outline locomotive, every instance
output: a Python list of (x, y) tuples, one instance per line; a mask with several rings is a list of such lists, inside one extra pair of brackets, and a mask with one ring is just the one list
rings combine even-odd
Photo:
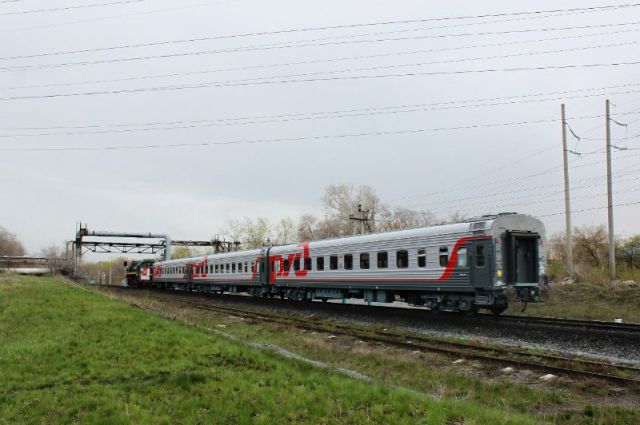
[(271, 297), (276, 296), (293, 300), (319, 300), (359, 298), (371, 302), (403, 301), (415, 306), (423, 306), (435, 311), (442, 310), (472, 312), (485, 309), (500, 315), (508, 306), (508, 291), (523, 303), (540, 301), (540, 287), (546, 263), (545, 230), (541, 221), (531, 216), (514, 213), (502, 213), (453, 223), (415, 229), (362, 235), (223, 253), (181, 259), (131, 264), (126, 275), (129, 286), (150, 286), (168, 289), (179, 289), (209, 293), (245, 293), (255, 296)]

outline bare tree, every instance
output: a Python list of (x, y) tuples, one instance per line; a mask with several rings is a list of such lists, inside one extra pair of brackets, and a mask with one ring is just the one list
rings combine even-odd
[(286, 217), (281, 219), (275, 227), (275, 243), (281, 245), (290, 243), (295, 242), (296, 234), (296, 224), (293, 219)]
[(0, 225), (0, 255), (15, 256), (22, 256), (26, 254), (26, 250), (20, 241), (18, 241), (15, 235), (10, 233)]
[(173, 247), (171, 254), (171, 259), (180, 259), (187, 258), (195, 256), (194, 255), (193, 251), (188, 247), (184, 246), (178, 246), (174, 248)]
[(432, 213), (422, 210), (414, 210), (400, 207), (393, 210), (387, 207), (383, 206), (378, 216), (378, 220), (377, 229), (381, 231), (386, 231), (410, 229), (430, 226), (436, 224), (436, 218)]
[(581, 262), (584, 264), (588, 264), (594, 267), (600, 267), (606, 265), (608, 249), (608, 235), (604, 225), (598, 226), (586, 226), (575, 228), (573, 237), (574, 245), (574, 255), (576, 262)]
[(300, 218), (297, 229), (297, 236), (299, 241), (306, 241), (315, 240), (316, 236), (313, 229), (317, 226), (318, 219), (310, 214), (305, 214)]
[(326, 215), (324, 220), (320, 221), (318, 230), (323, 234), (323, 237), (334, 237), (354, 235), (356, 228), (351, 217), (355, 214), (361, 211), (367, 211), (370, 219), (369, 227), (373, 230), (377, 212), (380, 207), (380, 201), (374, 190), (370, 187), (365, 185), (355, 188), (351, 185), (343, 184), (338, 185), (331, 185), (326, 188), (323, 200)]

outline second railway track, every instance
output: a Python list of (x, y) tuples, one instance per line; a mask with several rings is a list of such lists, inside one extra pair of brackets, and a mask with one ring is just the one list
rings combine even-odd
[[(326, 333), (347, 336), (365, 341), (419, 351), (440, 353), (460, 358), (501, 365), (519, 367), (546, 373), (605, 381), (632, 388), (640, 389), (640, 368), (578, 358), (529, 351), (512, 347), (498, 346), (467, 342), (450, 341), (439, 338), (411, 333), (389, 331), (385, 329), (364, 328), (359, 326), (331, 323), (297, 317), (284, 317), (276, 314), (244, 308), (231, 307), (212, 304), (209, 298), (201, 298), (199, 294), (150, 291), (156, 299), (171, 302), (178, 302), (193, 308), (241, 317), (259, 322), (266, 322)], [(521, 316), (514, 316), (516, 321)]]

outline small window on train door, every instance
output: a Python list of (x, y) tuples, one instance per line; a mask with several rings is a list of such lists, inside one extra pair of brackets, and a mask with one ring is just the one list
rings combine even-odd
[(370, 268), (370, 264), (369, 253), (361, 253), (360, 256), (360, 269), (368, 269)]
[(324, 269), (324, 257), (317, 257), (316, 260), (316, 270), (319, 271), (323, 271)]
[(467, 248), (465, 247), (459, 247), (457, 253), (457, 266), (460, 267), (467, 267)]
[(248, 273), (249, 267), (249, 263), (247, 262), (245, 262), (244, 272), (247, 273)]
[(237, 264), (233, 263), (231, 265), (231, 272), (234, 273), (236, 272), (236, 265)]
[(230, 266), (229, 263), (226, 263), (225, 266), (225, 273), (229, 273)]
[(439, 265), (442, 267), (446, 267), (448, 264), (448, 259), (449, 261), (448, 254), (448, 247), (440, 247), (439, 252)]
[(215, 264), (214, 271), (214, 273), (219, 273), (219, 265), (217, 264)]
[(388, 254), (386, 251), (382, 251), (377, 253), (377, 268), (380, 269), (387, 268), (388, 266)]
[(424, 249), (418, 249), (417, 252), (417, 257), (418, 267), (422, 268), (426, 267), (426, 250)]
[(347, 270), (352, 270), (353, 268), (353, 255), (351, 254), (346, 254), (344, 257), (344, 268)]
[(486, 263), (485, 256), (485, 246), (481, 245), (476, 245), (476, 250), (475, 261), (476, 267), (477, 267), (481, 268), (485, 266), (485, 261)]
[(306, 257), (304, 262), (305, 264), (305, 270), (310, 271), (312, 270), (312, 261), (311, 257)]
[(406, 250), (398, 250), (396, 253), (396, 267), (399, 268), (408, 268), (408, 262), (409, 258), (408, 251)]
[(300, 257), (295, 257), (293, 261), (293, 265), (294, 271), (298, 271), (300, 270), (300, 266), (301, 260), (300, 262)]
[(330, 259), (330, 270), (337, 270), (338, 268), (338, 257), (335, 255), (333, 255), (329, 257)]
[(238, 263), (237, 265), (237, 269), (238, 273), (242, 273), (242, 263)]
[(290, 267), (289, 260), (287, 259), (284, 260), (283, 271), (286, 273), (288, 273), (290, 269)]

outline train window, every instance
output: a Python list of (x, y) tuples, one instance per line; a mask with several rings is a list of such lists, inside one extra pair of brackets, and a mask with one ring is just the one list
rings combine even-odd
[(399, 268), (407, 268), (408, 266), (408, 251), (406, 250), (400, 250), (396, 252), (396, 267)]
[(426, 250), (424, 249), (418, 249), (417, 252), (418, 267), (424, 268), (425, 266), (426, 268)]
[(382, 251), (377, 253), (377, 268), (381, 269), (389, 267), (388, 266), (388, 254), (386, 251)]
[(459, 247), (457, 253), (458, 258), (457, 259), (457, 266), (460, 267), (467, 267), (467, 248), (465, 247)]
[(369, 253), (361, 253), (360, 256), (360, 269), (368, 269), (370, 268), (370, 264)]
[(476, 253), (475, 258), (476, 266), (479, 267), (484, 267), (485, 265), (485, 246), (481, 245), (476, 245)]
[(337, 270), (338, 268), (338, 257), (334, 255), (333, 255), (331, 256), (330, 257), (330, 270)]
[(237, 268), (237, 270), (240, 274), (242, 271), (242, 263), (238, 263)]
[(247, 273), (249, 269), (249, 263), (247, 262), (245, 262), (244, 272)]
[(285, 272), (285, 273), (289, 272), (290, 268), (289, 260), (287, 259), (286, 259), (282, 262), (284, 263), (283, 268), (283, 269)]
[(231, 265), (231, 272), (234, 273), (236, 272), (236, 265), (237, 264), (233, 263)]
[(440, 247), (439, 252), (439, 265), (442, 267), (446, 267), (448, 263), (448, 247)]
[(317, 257), (316, 260), (316, 270), (319, 271), (323, 271), (324, 269), (324, 257)]
[(293, 268), (295, 271), (299, 271), (300, 270), (300, 266), (301, 260), (300, 262), (300, 257), (295, 257), (293, 261)]
[(352, 270), (353, 268), (353, 255), (351, 254), (346, 254), (344, 257), (344, 268), (348, 270)]
[(216, 263), (214, 271), (215, 273), (219, 273), (219, 265), (217, 264)]
[(311, 257), (306, 257), (304, 262), (305, 264), (305, 270), (310, 271), (312, 270), (312, 261)]
[(229, 273), (229, 267), (230, 269), (229, 263), (226, 263), (225, 266), (225, 273)]

